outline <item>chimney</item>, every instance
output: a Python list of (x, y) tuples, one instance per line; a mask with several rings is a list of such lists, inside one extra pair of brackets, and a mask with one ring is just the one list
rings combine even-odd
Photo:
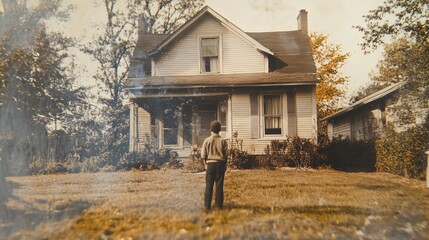
[(148, 32), (148, 28), (147, 30), (148, 25), (146, 20), (144, 16), (142, 16), (139, 18), (138, 25), (138, 30), (139, 34), (144, 34)]
[(301, 9), (297, 18), (298, 28), (298, 30), (301, 30), (304, 34), (308, 35), (308, 12), (304, 9)]

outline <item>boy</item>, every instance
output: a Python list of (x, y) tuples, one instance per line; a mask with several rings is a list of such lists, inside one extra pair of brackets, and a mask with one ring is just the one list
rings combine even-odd
[(222, 209), (223, 205), (224, 195), (223, 191), (224, 177), (226, 168), (227, 154), (227, 144), (225, 140), (219, 135), (221, 128), (220, 122), (216, 121), (212, 121), (210, 127), (211, 132), (211, 136), (205, 139), (202, 149), (201, 154), (206, 166), (206, 183), (204, 205), (205, 210), (210, 210), (214, 184), (216, 182), (215, 204), (215, 208)]

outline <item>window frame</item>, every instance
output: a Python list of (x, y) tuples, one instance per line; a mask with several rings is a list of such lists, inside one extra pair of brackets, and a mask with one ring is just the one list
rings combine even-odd
[(160, 144), (160, 146), (175, 149), (181, 149), (183, 148), (183, 144), (182, 129), (183, 128), (182, 123), (183, 125), (182, 119), (182, 115), (181, 111), (177, 110), (169, 110), (173, 112), (174, 112), (177, 122), (177, 144), (166, 144), (165, 141), (165, 130), (171, 128), (165, 128), (165, 123), (166, 117), (164, 111), (162, 114), (162, 121), (160, 121), (159, 136), (161, 136), (159, 140)]
[[(287, 135), (287, 130), (286, 126), (288, 125), (287, 120), (287, 106), (285, 93), (281, 92), (266, 92), (268, 93), (259, 94), (259, 105), (260, 127), (260, 137), (265, 138), (273, 139), (282, 138)], [(266, 123), (265, 104), (265, 96), (278, 96), (280, 99), (280, 111), (281, 111), (278, 116), (280, 117), (280, 125), (281, 133), (279, 134), (267, 134), (266, 131), (266, 126), (265, 121)]]
[[(218, 74), (222, 73), (222, 41), (222, 35), (220, 34), (210, 34), (208, 35), (198, 35), (197, 41), (198, 47), (198, 64), (199, 74)], [(203, 58), (201, 55), (201, 43), (202, 39), (208, 39), (210, 38), (217, 38), (218, 40), (218, 71), (214, 72), (207, 72), (203, 71), (203, 69), (204, 65), (202, 64), (203, 60)]]

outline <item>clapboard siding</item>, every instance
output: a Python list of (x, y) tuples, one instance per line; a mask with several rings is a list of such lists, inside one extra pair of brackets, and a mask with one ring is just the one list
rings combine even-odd
[(338, 119), (337, 121), (333, 122), (333, 137), (340, 137), (338, 136), (346, 137), (350, 137), (351, 133), (351, 127), (349, 119), (348, 118), (346, 119)]
[(184, 36), (178, 38), (155, 62), (155, 75), (160, 76), (185, 75), (193, 75), (200, 74), (199, 68), (198, 37), (206, 35), (220, 35), (222, 50), (222, 74), (241, 73), (256, 73), (265, 71), (265, 60), (264, 55), (231, 31), (219, 23), (216, 19), (209, 15), (205, 16), (185, 33)]
[(243, 139), (243, 149), (245, 144), (248, 144), (248, 139), (252, 138), (251, 137), (250, 130), (250, 98), (249, 94), (233, 94), (232, 97), (232, 132), (238, 132), (238, 139)]
[(315, 126), (313, 126), (313, 96), (312, 91), (306, 91), (296, 91), (296, 103), (297, 125), (297, 132), (299, 137), (304, 138), (313, 138), (313, 130)]
[(144, 109), (140, 107), (138, 107), (137, 110), (137, 130), (138, 128), (137, 135), (139, 145), (139, 149), (143, 149), (142, 148), (146, 140), (146, 135), (150, 135), (151, 128), (150, 123), (150, 114)]

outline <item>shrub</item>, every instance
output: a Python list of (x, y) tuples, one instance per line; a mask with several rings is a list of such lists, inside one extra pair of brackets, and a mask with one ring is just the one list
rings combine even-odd
[(65, 173), (67, 172), (67, 168), (65, 164), (61, 162), (49, 161), (38, 160), (40, 159), (33, 161), (29, 166), (29, 173), (34, 175), (39, 174), (50, 174), (61, 173)]
[(228, 159), (227, 163), (229, 168), (236, 169), (248, 169), (256, 167), (255, 165), (256, 161), (254, 156), (250, 155), (245, 151), (241, 150), (237, 148), (233, 148), (228, 150)]
[(118, 167), (125, 170), (136, 169), (146, 170), (157, 169), (161, 168), (162, 166), (171, 167), (181, 167), (181, 163), (178, 159), (178, 153), (167, 148), (165, 149), (156, 149), (151, 147), (149, 148), (145, 148), (142, 152), (138, 153), (137, 152), (124, 154), (122, 158), (119, 160)]
[(201, 153), (199, 149), (196, 147), (195, 146), (192, 150), (190, 155), (188, 159), (186, 159), (183, 165), (183, 169), (188, 172), (193, 172), (193, 173), (205, 171), (204, 161), (201, 157)]
[(276, 140), (271, 141), (271, 144), (266, 147), (265, 151), (267, 160), (266, 159), (267, 167), (282, 167), (291, 166), (301, 168), (306, 168), (311, 167), (315, 163), (318, 158), (318, 149), (317, 145), (310, 140), (305, 138), (301, 138), (297, 137), (288, 137), (287, 140), (282, 141)]
[(400, 133), (396, 132), (393, 126), (387, 126), (385, 130), (385, 134), (384, 138), (377, 140), (375, 147), (377, 152), (376, 163), (376, 167), (377, 171), (383, 171), (403, 176), (424, 179), (426, 166), (427, 162), (425, 153), (429, 148), (429, 129), (424, 126), (417, 126)]
[(348, 138), (343, 138), (334, 138), (328, 146), (326, 150), (328, 159), (328, 163), (335, 169), (345, 171), (363, 171), (370, 172), (375, 171), (375, 150), (373, 141), (352, 141)]

